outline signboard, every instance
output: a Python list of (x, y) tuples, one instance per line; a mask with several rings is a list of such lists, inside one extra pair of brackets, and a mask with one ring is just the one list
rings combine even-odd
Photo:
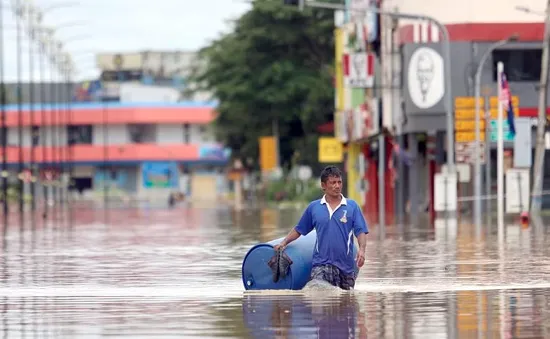
[(354, 109), (346, 111), (345, 117), (346, 119), (346, 133), (348, 137), (348, 140), (355, 141), (368, 138), (370, 136), (377, 134), (379, 130), (379, 112), (378, 99), (374, 98), (366, 101), (364, 104), (360, 105)]
[[(475, 97), (455, 97), (455, 108), (460, 110), (463, 109), (475, 109)], [(492, 95), (489, 99), (489, 108), (498, 108), (498, 97)], [(512, 103), (513, 107), (519, 107), (519, 96), (512, 96)], [(480, 109), (483, 110), (485, 105), (485, 98), (480, 96), (479, 101), (480, 105)]]
[(357, 40), (364, 42), (365, 48), (367, 43), (371, 43), (378, 39), (378, 21), (379, 15), (372, 11), (364, 11), (369, 8), (378, 8), (378, 0), (350, 0), (349, 7), (349, 20), (350, 24), (346, 25), (347, 27), (356, 26), (352, 29), (356, 32)]
[(428, 109), (433, 107), (441, 101), (445, 93), (444, 82), (444, 64), (442, 56), (434, 49), (427, 47), (419, 47), (411, 56), (408, 67), (408, 92), (413, 103), (420, 109)]
[(205, 144), (200, 146), (199, 151), (199, 159), (202, 160), (226, 161), (228, 161), (231, 155), (231, 149), (222, 147), (222, 145), (214, 144), (209, 145)]
[[(458, 120), (458, 118), (456, 122), (455, 120), (455, 129), (458, 131), (475, 131), (475, 120)], [(480, 126), (479, 128), (482, 132), (485, 128), (485, 120), (483, 119), (484, 120), (480, 120)]]
[[(457, 173), (458, 177), (457, 177), (458, 182), (463, 183), (467, 183), (471, 181), (471, 164), (457, 163), (455, 165), (455, 169)], [(441, 171), (443, 173), (448, 173), (448, 169), (447, 165), (443, 165)]]
[[(475, 141), (469, 141), (471, 142), (459, 143), (456, 144), (456, 156), (455, 154), (457, 165), (458, 163), (467, 164), (475, 164)], [(486, 161), (485, 156), (485, 143), (480, 141), (480, 160), (483, 165)]]
[(343, 62), (344, 84), (346, 87), (357, 88), (372, 88), (374, 85), (374, 81), (375, 73), (374, 75), (375, 63), (375, 54), (368, 52), (358, 52), (360, 53), (345, 54), (343, 57)]
[(457, 173), (437, 173), (434, 178), (434, 208), (436, 212), (451, 211), (457, 211)]
[[(148, 188), (174, 188), (179, 187), (179, 170), (178, 166), (176, 162), (146, 162), (142, 164), (142, 169), (143, 187)], [(124, 186), (119, 184), (118, 187), (120, 188)]]
[(128, 70), (132, 69), (139, 70), (143, 68), (143, 57), (142, 53), (127, 53), (123, 54), (111, 53), (101, 53), (96, 55), (96, 66), (102, 71), (113, 71), (121, 69)]
[(444, 128), (444, 119), (425, 119), (424, 117), (435, 116), (439, 116), (446, 111), (444, 99), (445, 93), (444, 68), (443, 53), (443, 48), (441, 44), (428, 43), (406, 44), (402, 46), (402, 74), (401, 78), (394, 78), (394, 85), (403, 89), (403, 104), (393, 103), (393, 110), (397, 112), (402, 110), (407, 113), (407, 117), (406, 121), (400, 121), (405, 118), (400, 114), (395, 114), (396, 123), (404, 123), (403, 132), (409, 132), (423, 130), (439, 130)]
[[(498, 141), (498, 120), (491, 119), (490, 124), (490, 140), (494, 142)], [(510, 142), (514, 140), (514, 136), (510, 131), (509, 123), (508, 122), (505, 117), (505, 120), (503, 120), (503, 127), (504, 141), (510, 141)]]
[[(458, 143), (467, 143), (475, 141), (475, 134), (474, 130), (469, 132), (456, 132), (455, 135), (455, 141)], [(485, 139), (485, 133), (484, 131), (480, 131), (480, 141), (484, 141)]]
[[(476, 115), (475, 108), (475, 97), (455, 97), (455, 124), (457, 133), (455, 139), (457, 143), (475, 141), (475, 119)], [(498, 119), (498, 105), (499, 101), (497, 96), (491, 96), (489, 99), (489, 105), (490, 111), (488, 112), (491, 118), (490, 123), (490, 137), (491, 141), (497, 141), (497, 132), (496, 128)], [(482, 134), (481, 142), (485, 140), (484, 130), (485, 128), (485, 116), (488, 114), (485, 111), (485, 98), (480, 97), (479, 100), (481, 119), (480, 127)], [(509, 133), (509, 125), (506, 119), (506, 112), (503, 110), (504, 126), (504, 141), (514, 141), (514, 136)], [(519, 96), (512, 96), (512, 103), (515, 117), (519, 116)]]
[(275, 169), (277, 166), (277, 159), (278, 155), (277, 148), (277, 139), (273, 136), (265, 136), (259, 138), (260, 167), (262, 171), (269, 171)]
[[(456, 109), (455, 112), (455, 119), (458, 120), (475, 120), (475, 110), (474, 108), (471, 108), (467, 109)], [(497, 120), (498, 118), (498, 109), (496, 108), (491, 108), (489, 113), (491, 117), (491, 119), (493, 119)], [(517, 118), (519, 115), (519, 108), (515, 107), (514, 110), (514, 114)], [(481, 113), (483, 119), (486, 115), (486, 113), (483, 109)], [(506, 119), (506, 112), (502, 112), (504, 113), (504, 119)]]
[(507, 170), (506, 175), (506, 197), (505, 201), (507, 213), (519, 213), (529, 211), (530, 189), (530, 176), (529, 169), (522, 169), (512, 168)]
[(343, 146), (340, 140), (336, 138), (332, 137), (320, 137), (318, 140), (318, 159), (320, 163), (339, 163), (343, 161)]

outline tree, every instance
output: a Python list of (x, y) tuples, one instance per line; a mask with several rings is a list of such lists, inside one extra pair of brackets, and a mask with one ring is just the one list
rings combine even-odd
[(215, 129), (218, 139), (232, 149), (234, 155), (243, 159), (259, 159), (258, 140), (260, 136), (273, 135), (274, 125), (279, 127), (281, 164), (288, 166), (295, 155), (300, 154), (298, 162), (317, 167), (317, 126), (333, 120), (334, 100), (333, 78), (334, 70), (334, 16), (332, 11), (320, 9), (307, 9), (301, 12), (295, 7), (285, 6), (281, 0), (256, 0), (249, 11), (235, 21), (233, 31), (214, 41), (198, 53), (197, 64), (189, 80), (193, 91), (209, 91), (218, 102)]

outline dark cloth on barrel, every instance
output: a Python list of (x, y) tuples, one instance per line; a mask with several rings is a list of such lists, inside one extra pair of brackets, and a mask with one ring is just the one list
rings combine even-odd
[(311, 276), (311, 280), (317, 279), (325, 281), (329, 283), (334, 286), (338, 287), (344, 290), (350, 290), (354, 288), (357, 275), (357, 271), (351, 274), (346, 274), (337, 267), (333, 265), (327, 264), (322, 265), (317, 265), (312, 268)]
[(283, 248), (279, 248), (275, 253), (273, 257), (269, 260), (267, 264), (271, 269), (273, 273), (273, 281), (278, 283), (279, 279), (283, 279), (287, 276), (290, 266), (293, 262), (289, 256), (285, 253)]

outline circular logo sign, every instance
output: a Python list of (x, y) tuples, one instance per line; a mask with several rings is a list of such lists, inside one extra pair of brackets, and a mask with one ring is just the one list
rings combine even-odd
[(412, 101), (419, 109), (429, 109), (436, 105), (443, 98), (445, 90), (444, 85), (444, 63), (440, 54), (432, 48), (424, 47), (419, 47), (411, 56), (408, 67), (408, 89)]

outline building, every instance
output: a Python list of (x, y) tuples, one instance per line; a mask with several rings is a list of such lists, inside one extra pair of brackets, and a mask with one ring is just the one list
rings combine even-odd
[[(143, 51), (132, 53), (112, 53), (98, 54), (96, 58), (97, 67), (101, 70), (100, 79), (103, 87), (104, 97), (114, 100), (120, 97), (120, 83), (129, 83), (167, 87), (175, 88), (181, 91), (187, 87), (186, 80), (192, 71), (193, 67), (197, 65), (196, 52), (182, 51)], [(206, 101), (211, 100), (211, 93), (197, 93), (191, 98), (185, 98), (183, 99), (194, 101)]]
[[(21, 107), (12, 104), (6, 107), (7, 141), (7, 162), (11, 171), (17, 171), (19, 162), (23, 162), (25, 170), (22, 176), (28, 193), (31, 180), (29, 168), (39, 168), (39, 184), (73, 183), (74, 189), (86, 197), (103, 199), (105, 194), (119, 198), (158, 201), (167, 201), (169, 194), (175, 191), (184, 193), (195, 201), (215, 201), (225, 191), (226, 185), (224, 170), (231, 152), (215, 141), (211, 125), (215, 117), (215, 102), (182, 97), (183, 84), (174, 80), (177, 75), (181, 81), (186, 73), (185, 64), (179, 64), (181, 71), (172, 70), (168, 73), (153, 73), (155, 79), (147, 75), (153, 67), (134, 62), (137, 58), (132, 54), (125, 55), (115, 54), (116, 65), (115, 78), (105, 55), (98, 56), (98, 65), (103, 71), (100, 79), (74, 84), (45, 84), (34, 87), (35, 99), (31, 100), (27, 86), (23, 86), (25, 104)], [(36, 98), (43, 88), (48, 94), (43, 101)], [(21, 149), (19, 138), (20, 131), (23, 137)]]
[[(361, 183), (352, 182), (348, 188), (356, 194), (363, 195), (367, 212), (377, 212), (378, 206), (377, 153), (378, 144), (366, 141), (374, 132), (348, 140), (344, 123), (344, 113), (354, 110), (373, 98), (381, 100), (381, 111), (377, 118), (382, 126), (394, 132), (397, 138), (387, 141), (386, 150), (399, 141), (399, 152), (406, 152), (407, 156), (417, 159), (399, 170), (394, 181), (389, 170), (385, 180), (386, 212), (391, 215), (396, 211), (406, 211), (413, 218), (425, 211), (433, 211), (433, 176), (444, 165), (447, 154), (446, 133), (445, 87), (443, 73), (442, 35), (437, 26), (424, 21), (394, 20), (385, 16), (370, 15), (363, 24), (371, 35), (366, 38), (368, 47), (360, 53), (371, 53), (375, 55), (374, 68), (371, 75), (374, 79), (370, 86), (342, 86), (344, 101), (347, 91), (351, 92), (351, 99), (337, 110), (335, 121), (335, 134), (348, 144), (348, 172)], [(481, 82), (484, 93), (490, 98), (497, 95), (496, 66), (498, 61), (503, 61), (514, 101), (517, 119), (536, 117), (541, 58), (541, 43), (544, 31), (543, 16), (535, 14), (544, 11), (539, 1), (529, 0), (519, 3), (512, 0), (475, 2), (471, 0), (461, 2), (443, 1), (374, 0), (370, 1), (350, 0), (348, 5), (352, 8), (376, 6), (383, 10), (430, 16), (444, 24), (449, 33), (451, 53), (451, 92), (455, 121), (454, 144), (468, 149), (473, 141), (472, 98), (474, 94), (474, 74), (482, 56), (490, 45), (514, 35), (518, 35), (518, 41), (501, 46), (490, 55), (482, 74)], [(493, 182), (496, 183), (494, 129), (489, 127), (490, 141), (488, 145), (491, 149)], [(453, 155), (457, 163), (472, 172), (471, 158), (459, 151)], [(505, 167), (513, 167), (513, 140), (505, 141), (506, 156)], [(460, 184), (459, 195), (473, 195), (472, 181)], [(391, 160), (395, 152), (386, 154), (386, 168), (393, 166)], [(533, 13), (517, 10), (518, 5), (533, 9)], [(495, 120), (496, 107), (491, 107), (492, 120)], [(337, 29), (344, 32), (348, 27), (342, 23)], [(345, 45), (341, 54), (352, 53)], [(545, 181), (545, 188), (550, 186), (550, 176)], [(495, 126), (494, 122), (487, 121), (488, 126)], [(354, 18), (351, 11), (347, 19)], [(532, 139), (535, 135), (533, 122)]]
[[(113, 103), (73, 104), (68, 111), (66, 104), (60, 111), (48, 105), (44, 113), (39, 111), (34, 113), (34, 125), (30, 125), (30, 113), (28, 105), (23, 106), (23, 142), (22, 155), (25, 168), (29, 168), (33, 149), (34, 162), (41, 170), (41, 179), (60, 179), (58, 173), (61, 169), (65, 172), (71, 172), (77, 190), (92, 193), (101, 198), (106, 184), (112, 194), (147, 199), (167, 198), (168, 191), (183, 191), (197, 200), (215, 200), (223, 190), (219, 182), (222, 170), (229, 158), (229, 152), (214, 141), (208, 126), (214, 118), (214, 108), (205, 104), (182, 102), (174, 105), (160, 104), (152, 105)], [(14, 171), (20, 160), (19, 148), (17, 107), (10, 104), (7, 108), (8, 141), (7, 162)], [(34, 147), (31, 148), (31, 131), (37, 132), (38, 137), (34, 139)]]

